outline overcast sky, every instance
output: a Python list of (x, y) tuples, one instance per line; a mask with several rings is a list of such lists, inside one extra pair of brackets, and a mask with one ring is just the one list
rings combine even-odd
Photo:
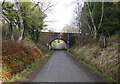
[[(47, 28), (51, 29), (49, 28), (54, 29), (54, 31), (58, 32), (62, 31), (63, 27), (68, 24), (69, 25), (70, 25), (74, 18), (74, 12), (73, 12), (75, 8), (75, 6), (76, 4), (72, 2), (75, 2), (77, 0), (52, 0), (53, 4), (55, 4), (53, 8), (52, 6), (52, 12), (48, 13), (48, 17), (44, 20), (47, 21), (53, 21), (45, 24), (48, 24), (48, 26)], [(85, 0), (79, 0), (81, 2)], [(11, 0), (6, 0), (9, 1), (13, 1)], [(4, 1), (2, 0), (0, 0), (0, 1)], [(22, 0), (25, 1), (27, 0)], [(38, 1), (40, 0), (36, 0)], [(109, 0), (105, 0), (107, 1)], [(118, 1), (120, 0), (116, 0)]]
[(48, 25), (47, 29), (48, 28), (54, 29), (54, 31), (58, 32), (62, 31), (63, 28), (67, 23), (68, 25), (72, 23), (70, 22), (72, 22), (74, 17), (72, 16), (74, 16), (74, 12), (73, 12), (75, 8), (75, 3), (72, 3), (76, 0), (53, 0), (54, 4), (55, 3), (54, 7), (52, 7), (52, 12), (48, 13), (48, 17), (44, 20), (47, 21), (53, 21), (45, 24), (49, 24)]
[[(48, 24), (47, 28), (50, 29), (54, 29), (54, 31), (58, 32), (62, 31), (63, 27), (67, 24), (70, 24), (73, 19), (73, 12), (75, 7), (75, 3), (72, 3), (76, 1), (74, 0), (50, 0), (53, 2), (50, 4), (55, 4), (52, 8), (51, 7), (52, 11), (47, 13), (48, 17), (44, 20), (47, 21), (53, 21), (51, 22), (46, 22), (47, 26)], [(13, 1), (11, 0), (6, 0), (9, 1)], [(35, 1), (39, 1), (41, 0), (37, 0)], [(2, 0), (0, 0), (0, 1), (4, 1)]]
[[(73, 3), (77, 0), (52, 0), (52, 3), (55, 4), (52, 8), (52, 12), (49, 12), (47, 13), (48, 17), (44, 20), (47, 21), (53, 21), (51, 22), (47, 22), (45, 23), (49, 26), (47, 26), (48, 29), (52, 29), (56, 32), (61, 32), (62, 31), (64, 26), (66, 25), (70, 25), (72, 22), (74, 18), (74, 12), (73, 12), (75, 9), (75, 5), (77, 4)], [(40, 0), (35, 0), (38, 1)]]

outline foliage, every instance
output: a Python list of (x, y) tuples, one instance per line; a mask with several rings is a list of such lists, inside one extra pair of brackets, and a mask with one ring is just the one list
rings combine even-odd
[(4, 80), (9, 80), (11, 78), (16, 75), (16, 74), (21, 72), (27, 68), (29, 68), (35, 65), (32, 64), (35, 63), (39, 61), (41, 59), (42, 55), (42, 54), (39, 49), (38, 50), (35, 46), (31, 45), (28, 44), (27, 46), (23, 41), (23, 43), (19, 43), (15, 42), (12, 41), (7, 38), (3, 38), (3, 40), (2, 47), (3, 45), (2, 54), (2, 74), (0, 78), (1, 80), (6, 81)]
[[(111, 78), (117, 81), (120, 81), (119, 78), (119, 73), (118, 75), (119, 71), (118, 72), (120, 64), (118, 60), (119, 51), (118, 53), (118, 40), (116, 35), (115, 35), (111, 37), (109, 37), (108, 43), (108, 47), (106, 48), (101, 48), (97, 45), (99, 44), (88, 44), (84, 46), (78, 47), (80, 46), (74, 46), (74, 47), (70, 49), (70, 52), (74, 54), (78, 60), (84, 61), (85, 62), (90, 65), (95, 66), (96, 69), (101, 73), (102, 73), (102, 74), (105, 78), (106, 76), (110, 78), (106, 78), (111, 81), (110, 77), (113, 77)], [(114, 44), (113, 42), (114, 40)]]
[[(104, 34), (108, 36), (109, 35), (115, 34), (119, 27), (118, 23), (118, 19), (119, 19), (117, 15), (118, 14), (119, 16), (118, 11), (118, 6), (120, 3), (115, 2), (117, 3), (112, 2), (110, 3), (111, 2), (107, 2), (105, 3), (104, 4), (104, 14), (102, 24), (100, 29), (98, 33), (101, 34), (103, 31), (104, 33)], [(102, 10), (101, 5), (101, 3), (100, 2), (96, 2), (94, 3), (93, 1), (91, 4), (90, 2), (90, 7), (92, 10), (94, 5), (95, 7), (95, 8), (93, 12), (94, 16), (95, 24), (97, 27), (98, 29), (98, 26), (101, 14), (101, 8)], [(87, 9), (86, 11), (87, 6), (86, 3), (82, 9), (82, 12), (87, 11), (89, 10)], [(91, 21), (89, 17), (85, 16), (87, 18), (88, 22), (91, 26), (93, 26)], [(82, 26), (86, 25), (87, 24), (82, 24)], [(85, 13), (82, 13), (81, 18), (82, 16), (82, 15)]]
[[(102, 14), (102, 4), (103, 2), (85, 2), (83, 8), (82, 6), (77, 8), (82, 8), (78, 11), (76, 10), (79, 14), (76, 15), (76, 22), (80, 22), (80, 24), (82, 25), (78, 26), (78, 29), (82, 32), (80, 36), (79, 34), (78, 38), (80, 38), (80, 40), (82, 40), (81, 44), (86, 42), (83, 41), (87, 41), (89, 42), (93, 41), (93, 38), (95, 34), (95, 31), (97, 35), (96, 37), (99, 38), (101, 35), (102, 34), (106, 35), (104, 36), (109, 36), (113, 35), (117, 33), (119, 33), (119, 29), (120, 25), (119, 22), (120, 24), (120, 19), (119, 14), (120, 16), (120, 9), (119, 11), (120, 6), (120, 2), (104, 2), (103, 8), (103, 17), (102, 19), (100, 29), (99, 26)], [(92, 19), (93, 17), (94, 24), (93, 25)], [(79, 25), (79, 23), (76, 24)], [(94, 26), (95, 23), (95, 28)], [(91, 14), (90, 12), (91, 10)], [(95, 30), (96, 27), (96, 31)], [(91, 17), (92, 15), (92, 18)]]
[(22, 10), (23, 14), (22, 12), (23, 16), (25, 30), (24, 35), (26, 36), (30, 35), (31, 39), (33, 40), (37, 40), (37, 35), (39, 34), (39, 30), (40, 32), (43, 28), (44, 24), (43, 25), (44, 22), (43, 21), (46, 16), (39, 7), (38, 7), (31, 2), (23, 2), (21, 7), (23, 8), (21, 8), (23, 11)]
[[(38, 3), (36, 4), (35, 4), (32, 2), (21, 2), (20, 4), (20, 8), (22, 16), (24, 28), (24, 38), (27, 37), (31, 38), (34, 42), (37, 42), (39, 36), (39, 32), (43, 29), (44, 26), (47, 26), (44, 24), (44, 20), (46, 16), (45, 12), (44, 14), (41, 8)], [(21, 33), (20, 28), (20, 19), (19, 15), (18, 17), (19, 13), (16, 3), (9, 2), (5, 2), (3, 5), (3, 13), (10, 21), (9, 28), (10, 36), (11, 36), (14, 30), (13, 31), (13, 27), (20, 31)], [(20, 35), (19, 32), (18, 35)]]

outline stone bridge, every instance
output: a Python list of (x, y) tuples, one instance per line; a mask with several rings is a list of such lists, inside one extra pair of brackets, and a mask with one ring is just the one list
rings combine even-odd
[(49, 50), (50, 48), (52, 40), (53, 41), (57, 39), (63, 40), (67, 45), (67, 46), (71, 46), (74, 42), (75, 44), (75, 33), (69, 33), (55, 32), (40, 32), (39, 37), (39, 38), (38, 42), (43, 43), (48, 46), (49, 46)]

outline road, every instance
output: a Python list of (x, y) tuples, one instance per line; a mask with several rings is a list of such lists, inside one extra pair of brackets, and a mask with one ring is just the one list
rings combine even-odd
[(48, 61), (44, 66), (42, 70), (37, 74), (37, 76), (33, 78), (32, 82), (101, 82), (102, 80), (96, 76), (96, 75), (92, 73), (88, 70), (85, 69), (87, 68), (84, 68), (82, 64), (80, 65), (79, 66), (74, 59), (73, 61), (73, 57), (72, 59), (67, 53), (66, 54), (64, 50), (56, 50), (51, 56)]
[(59, 43), (55, 45), (55, 49), (63, 49), (63, 45), (62, 47), (61, 44), (60, 45)]
[(66, 48), (66, 44), (59, 43), (55, 45), (55, 49), (65, 49)]

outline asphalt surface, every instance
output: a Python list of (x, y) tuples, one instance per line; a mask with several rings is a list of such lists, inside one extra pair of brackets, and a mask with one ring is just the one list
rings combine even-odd
[(59, 43), (55, 45), (55, 49), (63, 49), (63, 45), (62, 47), (61, 44), (60, 45)]
[(102, 80), (95, 75), (93, 74), (88, 70), (87, 71), (84, 67), (80, 67), (84, 65), (81, 65), (81, 66), (75, 63), (75, 62), (67, 53), (66, 54), (64, 50), (56, 50), (51, 56), (48, 61), (44, 66), (42, 70), (33, 78), (32, 82), (101, 82)]

